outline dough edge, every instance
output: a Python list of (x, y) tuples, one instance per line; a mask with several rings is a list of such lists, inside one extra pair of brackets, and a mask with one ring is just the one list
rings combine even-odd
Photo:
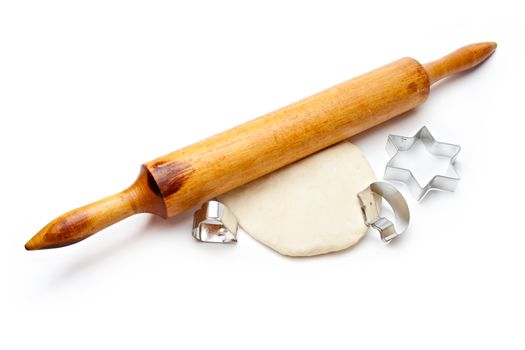
[[(347, 141), (344, 141), (314, 154), (227, 193), (217, 198), (234, 213), (244, 231), (261, 243), (283, 255), (298, 257), (321, 255), (348, 249), (360, 241), (368, 229), (364, 222), (363, 216), (356, 194), (375, 181), (375, 176), (368, 162), (358, 147)], [(300, 226), (302, 222), (310, 220), (312, 227), (306, 226), (310, 231), (303, 235), (291, 231), (297, 230), (295, 223)], [(279, 214), (279, 207), (288, 201), (300, 201), (295, 209), (293, 205), (283, 207)], [(319, 201), (317, 208), (304, 204), (302, 200)], [(317, 214), (322, 216), (319, 223), (311, 217)], [(281, 233), (281, 226), (290, 228)], [(321, 233), (315, 233), (315, 226), (319, 229)], [(305, 211), (304, 217), (301, 208)]]

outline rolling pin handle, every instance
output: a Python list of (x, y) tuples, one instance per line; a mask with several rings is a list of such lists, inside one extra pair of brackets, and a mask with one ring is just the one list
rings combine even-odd
[(426, 71), (431, 85), (448, 76), (468, 70), (480, 64), (493, 54), (497, 47), (496, 42), (483, 42), (465, 46), (437, 60), (431, 62), (424, 65)]
[(146, 212), (166, 217), (166, 210), (161, 196), (148, 170), (143, 166), (139, 176), (131, 186), (124, 191), (71, 211), (60, 216), (48, 224), (29, 241), (25, 245), (26, 250), (32, 250), (62, 247), (76, 243), (132, 215)]

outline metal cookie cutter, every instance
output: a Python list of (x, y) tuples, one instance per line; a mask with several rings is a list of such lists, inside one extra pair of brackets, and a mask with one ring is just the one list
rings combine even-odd
[[(384, 178), (388, 180), (400, 181), (406, 183), (411, 191), (418, 200), (421, 200), (429, 191), (434, 189), (452, 192), (454, 191), (460, 179), (454, 167), (454, 164), (461, 147), (457, 145), (446, 143), (436, 141), (425, 125), (412, 137), (407, 137), (395, 135), (389, 135), (386, 149), (391, 158), (387, 164), (385, 170)], [(401, 152), (410, 150), (418, 141), (422, 142), (428, 152), (434, 155), (444, 157), (450, 158), (449, 165), (445, 175), (435, 175), (425, 186), (421, 186), (410, 170), (396, 166), (396, 155)]]
[(237, 241), (236, 235), (238, 228), (238, 223), (236, 218), (227, 207), (218, 201), (212, 200), (203, 204), (201, 208), (194, 213), (193, 232), (192, 230), (193, 237), (199, 241), (205, 242), (224, 243), (236, 243)]
[[(366, 225), (372, 227), (378, 231), (383, 242), (388, 243), (393, 239), (404, 232), (408, 226), (410, 219), (410, 214), (408, 206), (404, 198), (398, 190), (391, 184), (384, 182), (375, 182), (357, 195), (364, 215)], [(376, 195), (384, 198), (390, 205), (394, 212), (397, 227), (389, 220), (380, 216), (381, 205), (381, 201), (376, 199)]]

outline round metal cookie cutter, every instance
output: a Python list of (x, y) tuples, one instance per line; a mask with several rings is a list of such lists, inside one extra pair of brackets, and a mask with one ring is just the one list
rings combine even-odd
[[(391, 184), (384, 182), (375, 182), (357, 195), (363, 212), (366, 225), (370, 226), (378, 231), (383, 242), (388, 243), (393, 239), (404, 232), (408, 226), (410, 219), (410, 213), (406, 201), (399, 191)], [(388, 219), (380, 216), (381, 206), (381, 201), (377, 198), (378, 196), (386, 200), (390, 205), (394, 213), (396, 225)]]

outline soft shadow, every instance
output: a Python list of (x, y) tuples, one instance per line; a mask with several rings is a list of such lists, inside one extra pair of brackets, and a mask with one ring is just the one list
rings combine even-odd
[(441, 201), (454, 194), (454, 192), (445, 191), (437, 189), (432, 189), (419, 201), (418, 202), (419, 205), (424, 204), (424, 203), (430, 201), (430, 202), (437, 201), (435, 202)]
[(129, 232), (129, 234), (123, 233), (126, 237), (122, 239), (106, 245), (101, 251), (97, 245), (97, 250), (89, 254), (81, 256), (70, 264), (66, 266), (64, 270), (58, 275), (57, 280), (62, 282), (84, 271), (97, 264), (101, 264), (110, 259), (117, 256), (117, 252), (128, 249), (143, 240), (148, 239), (155, 239), (156, 235), (172, 234), (175, 232), (190, 232), (187, 227), (189, 218), (192, 217), (193, 210), (188, 210), (172, 218), (168, 219), (163, 219), (155, 215), (145, 214), (143, 215), (151, 215), (146, 224), (133, 233)]
[(478, 69), (479, 65), (471, 70), (468, 70), (443, 79), (435, 83), (431, 88), (431, 94), (435, 94), (440, 93), (440, 91), (450, 85), (454, 84), (458, 80), (465, 79), (464, 77), (469, 74), (473, 71), (477, 69)]
[[(387, 129), (391, 129), (397, 124), (402, 122), (406, 119), (411, 118), (417, 116), (420, 112), (420, 107), (416, 108), (408, 111), (396, 117), (382, 123), (360, 133), (351, 137), (349, 140), (354, 143), (356, 143), (363, 139), (368, 138), (374, 135), (383, 133)], [(415, 130), (414, 133), (418, 130)]]
[[(409, 228), (399, 237), (393, 240), (387, 244), (383, 243), (379, 237), (379, 233), (376, 230), (369, 228), (362, 238), (356, 243), (352, 246), (343, 249), (338, 251), (325, 253), (320, 255), (310, 256), (289, 256), (283, 255), (277, 252), (264, 244), (259, 242), (261, 244), (272, 252), (276, 255), (284, 259), (292, 261), (318, 260), (327, 259), (333, 259), (349, 253), (355, 251), (359, 251), (366, 248), (368, 244), (378, 244), (384, 246), (385, 250), (386, 249), (404, 245), (403, 244), (403, 237), (408, 231), (409, 233)], [(371, 243), (364, 244), (369, 241)]]
[(192, 227), (188, 227), (188, 222), (190, 222), (197, 207), (185, 211), (179, 214), (174, 217), (168, 219), (164, 219), (156, 215), (152, 215), (145, 226), (143, 227), (143, 231), (146, 232), (152, 231), (150, 235), (154, 236), (158, 233), (162, 234), (171, 233), (178, 231), (185, 231), (190, 232)]

